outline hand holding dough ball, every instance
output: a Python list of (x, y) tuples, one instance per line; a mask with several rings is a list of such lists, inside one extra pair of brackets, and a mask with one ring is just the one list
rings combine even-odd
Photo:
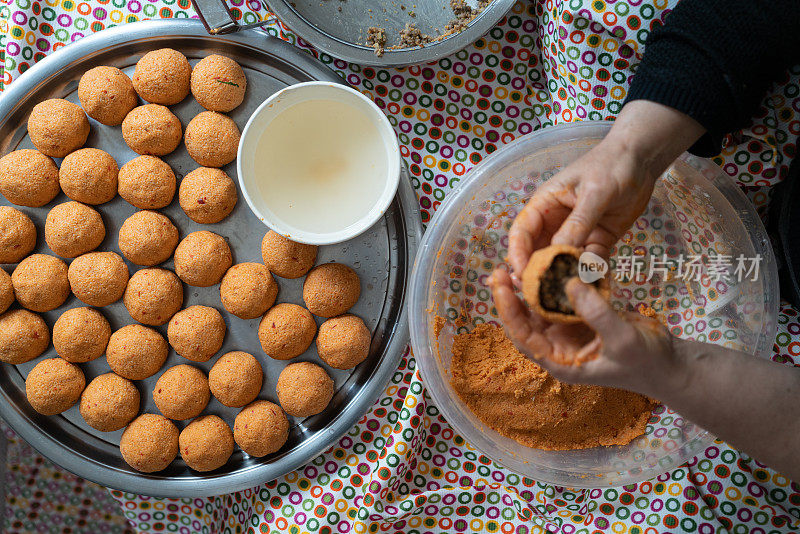
[(137, 105), (137, 96), (130, 78), (118, 68), (109, 66), (99, 66), (89, 70), (81, 77), (78, 87), (78, 97), (82, 106), (88, 115), (104, 125), (115, 126), (121, 124), (126, 115)]
[(158, 104), (147, 104), (133, 109), (125, 118), (122, 124), (122, 134), (126, 143), (136, 153), (142, 155), (162, 156), (172, 152), (179, 146), (182, 136), (182, 126), (179, 119), (166, 107)]
[(64, 359), (73, 363), (83, 363), (97, 359), (105, 353), (111, 334), (111, 327), (106, 318), (98, 311), (92, 308), (81, 307), (67, 310), (56, 321), (53, 328), (53, 344), (57, 354)]
[(0, 268), (0, 314), (3, 314), (13, 303), (15, 299), (13, 288), (12, 278), (4, 269)]
[(274, 304), (278, 291), (278, 284), (264, 265), (250, 262), (233, 265), (226, 273), (220, 285), (220, 295), (223, 306), (231, 313), (242, 319), (253, 319), (262, 315)]
[(171, 257), (180, 238), (178, 230), (168, 217), (155, 211), (140, 211), (135, 213), (123, 222), (120, 228), (118, 242), (121, 251), (128, 260), (138, 265), (153, 266), (167, 261)]
[(136, 324), (125, 326), (112, 334), (106, 350), (107, 362), (110, 368), (117, 374), (130, 380), (142, 380), (151, 376), (159, 371), (168, 357), (169, 348), (166, 341), (161, 334), (150, 328)]
[(89, 426), (103, 432), (109, 432), (121, 429), (134, 419), (138, 413), (140, 404), (140, 395), (138, 390), (132, 382), (113, 373), (106, 373), (95, 378), (87, 385), (81, 396), (79, 409), (82, 416)]
[(212, 471), (225, 465), (232, 454), (234, 449), (234, 439), (230, 427), (220, 417), (213, 415), (205, 415), (197, 418), (187, 425), (180, 434), (179, 441), (181, 457), (190, 468), (196, 471), (203, 472)]
[(10, 153), (0, 159), (0, 191), (10, 203), (30, 207), (41, 207), (48, 203), (56, 197), (60, 191), (59, 178), (59, 170), (54, 161), (49, 157), (36, 150), (30, 149), (22, 149)]
[(27, 362), (41, 355), (48, 348), (50, 341), (50, 332), (46, 323), (39, 315), (26, 310), (21, 309), (8, 311), (0, 316), (0, 361), (10, 364), (19, 364)]
[(196, 417), (204, 410), (210, 399), (210, 393), (207, 376), (200, 370), (190, 365), (181, 364), (170, 368), (161, 375), (157, 381), (152, 394), (155, 403), (160, 412), (167, 417), (174, 420), (184, 420)]
[(233, 211), (238, 199), (235, 185), (231, 178), (222, 170), (213, 168), (201, 167), (187, 174), (181, 182), (179, 189), (179, 200), (181, 207), (190, 219), (198, 223), (205, 224), (213, 224), (221, 221)]
[(119, 168), (113, 157), (106, 152), (95, 148), (84, 148), (71, 153), (65, 157), (61, 165), (59, 177), (61, 188), (68, 197), (76, 201), (93, 205), (102, 204), (111, 200), (116, 196), (118, 187), (118, 176)]
[(210, 307), (195, 305), (182, 310), (175, 314), (169, 322), (168, 331), (169, 343), (180, 356), (196, 362), (206, 362), (221, 349), (226, 332), (226, 325), (220, 313), (215, 309)]
[(284, 278), (295, 279), (304, 275), (313, 267), (317, 253), (318, 246), (298, 243), (288, 239), (274, 231), (270, 230), (264, 237), (262, 241), (262, 260), (272, 273)]
[(85, 386), (85, 378), (83, 372), (78, 366), (60, 358), (44, 359), (37, 364), (28, 374), (25, 381), (26, 394), (29, 403), (36, 411), (44, 415), (55, 415), (63, 412), (78, 402)]
[(234, 424), (234, 439), (241, 449), (250, 456), (261, 457), (278, 451), (286, 442), (288, 438), (289, 425), (287, 417), (281, 408), (272, 402), (262, 400), (258, 400), (245, 407), (236, 417)]
[(320, 327), (316, 342), (318, 354), (323, 361), (330, 366), (337, 369), (349, 369), (356, 366), (366, 359), (369, 353), (371, 334), (361, 318), (351, 315), (346, 315), (326, 320)]
[(39, 103), (34, 107), (28, 120), (28, 131), (31, 141), (40, 152), (48, 156), (61, 158), (83, 146), (87, 139), (90, 131), (90, 125), (85, 113), (80, 106), (62, 99), (50, 99)]
[(170, 204), (175, 194), (177, 181), (174, 173), (170, 166), (158, 157), (147, 155), (141, 155), (128, 162), (120, 169), (118, 177), (118, 193), (126, 201), (139, 209), (148, 210), (163, 208)]
[(133, 86), (138, 94), (146, 101), (154, 104), (173, 105), (179, 103), (189, 94), (192, 69), (187, 59), (182, 53), (170, 48), (165, 48), (148, 52), (137, 62), (132, 80)]
[(69, 281), (73, 292), (78, 299), (90, 306), (103, 307), (111, 304), (122, 298), (129, 280), (129, 272), (127, 266), (120, 256), (112, 252), (90, 252), (73, 260), (69, 267), (68, 272)]
[(174, 265), (176, 273), (181, 280), (189, 285), (199, 287), (208, 287), (219, 283), (226, 272), (232, 265), (232, 255), (231, 250), (227, 242), (223, 237), (208, 231), (197, 231), (189, 234), (179, 243), (174, 253)]
[(261, 389), (263, 381), (263, 370), (258, 360), (246, 352), (234, 351), (220, 357), (209, 372), (209, 385), (211, 392), (223, 405), (231, 407), (242, 407), (254, 400), (258, 395)]
[(189, 155), (200, 165), (206, 167), (221, 167), (235, 160), (237, 153), (240, 136), (240, 132), (234, 121), (225, 115), (210, 111), (200, 113), (191, 120), (186, 128), (184, 141)]
[(7, 206), (0, 206), (0, 263), (17, 263), (33, 251), (36, 244), (37, 234), (36, 227), (28, 216), (17, 209)]
[(181, 307), (183, 303), (183, 290), (180, 280), (172, 271), (158, 268), (146, 268), (138, 271), (131, 277), (123, 297), (123, 301), (129, 313), (134, 320), (146, 325), (157, 326), (165, 324)]
[(228, 112), (239, 106), (243, 101), (246, 90), (246, 80), (244, 72), (239, 64), (230, 58), (216, 54), (212, 54), (202, 59), (194, 66), (191, 76), (191, 92), (200, 105), (209, 110), (220, 112)]
[(272, 358), (278, 360), (287, 360), (298, 356), (306, 351), (313, 341), (317, 331), (317, 326), (310, 312), (304, 308), (295, 304), (283, 303), (275, 306), (266, 313), (259, 324), (258, 334), (261, 345), (265, 353)]
[(310, 312), (318, 316), (328, 318), (344, 314), (358, 301), (361, 292), (359, 276), (350, 267), (337, 263), (327, 263), (314, 268), (306, 277), (303, 288), (303, 299)]
[(21, 261), (12, 274), (12, 280), (16, 300), (24, 307), (32, 311), (41, 312), (53, 310), (65, 302), (70, 293), (70, 285), (68, 277), (68, 267), (63, 261), (53, 256), (41, 254), (34, 254)]
[(172, 421), (158, 414), (143, 414), (131, 422), (129, 426), (124, 431), (120, 440), (120, 452), (126, 463), (138, 471), (148, 473), (160, 471), (166, 468), (177, 457), (179, 450), (179, 431)]
[(67, 258), (74, 258), (97, 248), (105, 240), (106, 230), (101, 216), (95, 209), (79, 202), (69, 201), (53, 207), (48, 214), (45, 223), (45, 240), (50, 249), (58, 255)]
[(287, 414), (297, 417), (306, 417), (320, 413), (327, 407), (334, 394), (334, 385), (333, 381), (322, 367), (309, 362), (301, 362), (288, 365), (279, 375), (276, 391), (281, 406)]

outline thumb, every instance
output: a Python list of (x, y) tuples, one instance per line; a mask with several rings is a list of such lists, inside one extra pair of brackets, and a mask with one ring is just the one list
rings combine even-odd
[(623, 322), (609, 304), (595, 288), (581, 282), (578, 278), (574, 277), (569, 280), (565, 287), (566, 294), (576, 313), (581, 316), (585, 323), (598, 333), (601, 337), (612, 336), (623, 326)]
[(553, 236), (551, 243), (579, 247), (583, 247), (590, 233), (595, 229), (607, 206), (607, 199), (605, 195), (596, 193), (590, 194), (583, 194), (579, 196), (574, 207), (559, 229)]

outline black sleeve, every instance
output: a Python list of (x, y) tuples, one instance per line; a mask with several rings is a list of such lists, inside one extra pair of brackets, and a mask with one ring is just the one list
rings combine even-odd
[(664, 25), (653, 30), (646, 41), (643, 59), (635, 73), (625, 102), (641, 99), (664, 104), (685, 113), (699, 122), (708, 132), (689, 150), (697, 155), (708, 157), (719, 154), (723, 135), (745, 127), (757, 110), (769, 87), (791, 64), (800, 63), (800, 0), (682, 0), (665, 19)]

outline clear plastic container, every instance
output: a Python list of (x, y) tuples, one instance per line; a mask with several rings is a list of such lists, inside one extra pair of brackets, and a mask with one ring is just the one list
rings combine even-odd
[[(452, 337), (485, 322), (500, 324), (488, 284), (490, 273), (506, 259), (508, 242), (507, 233), (517, 213), (540, 184), (593, 147), (607, 132), (611, 124), (584, 122), (542, 129), (502, 148), (475, 167), (439, 207), (420, 245), (412, 278), (409, 304), (412, 347), (426, 386), (447, 421), (474, 447), (504, 466), (538, 481), (577, 488), (616, 486), (644, 480), (674, 468), (706, 448), (715, 437), (665, 406), (656, 407), (643, 435), (627, 445), (567, 451), (546, 451), (525, 447), (485, 426), (463, 403), (449, 382)], [(622, 256), (664, 254), (669, 258), (717, 255), (761, 259), (758, 276), (726, 283), (707, 272), (698, 280), (655, 275), (650, 281), (611, 278), (612, 304), (618, 309), (651, 308), (677, 336), (726, 346), (766, 358), (770, 356), (777, 319), (778, 289), (776, 264), (765, 229), (752, 205), (731, 179), (712, 162), (685, 154), (659, 179), (648, 208), (612, 251), (611, 273)], [(434, 319), (437, 315), (447, 319), (438, 339), (434, 335)]]

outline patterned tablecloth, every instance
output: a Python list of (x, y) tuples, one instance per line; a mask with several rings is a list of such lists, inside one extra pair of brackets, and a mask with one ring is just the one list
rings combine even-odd
[[(504, 469), (474, 449), (452, 430), (427, 395), (411, 354), (406, 354), (381, 399), (337, 444), (302, 469), (248, 491), (206, 499), (158, 499), (111, 491), (131, 525), (141, 532), (406, 532), (596, 532), (784, 532), (800, 530), (800, 486), (720, 441), (676, 470), (639, 484), (616, 488), (577, 491), (539, 483)], [(397, 69), (381, 69), (351, 65), (315, 52), (283, 26), (269, 26), (266, 31), (310, 51), (384, 109), (399, 136), (402, 155), (408, 162), (425, 224), (463, 174), (500, 146), (537, 129), (568, 121), (609, 119), (619, 112), (649, 29), (663, 22), (673, 0), (521, 0), (501, 23), (471, 47), (433, 64)], [(3, 60), (1, 82), (4, 87), (40, 58), (85, 35), (117, 24), (150, 18), (194, 16), (188, 0), (6, 0), (0, 9)], [(730, 138), (717, 161), (763, 213), (771, 187), (785, 175), (800, 126), (800, 68), (791, 69), (773, 89), (749, 128)], [(66, 476), (76, 488), (92, 486), (48, 468), (24, 477), (9, 469), (5, 532), (61, 532), (64, 525), (52, 517), (81, 514), (84, 523), (71, 523), (71, 532), (118, 531), (122, 528), (113, 516), (98, 514), (90, 498), (78, 503), (57, 481)], [(790, 365), (800, 364), (800, 321), (796, 310), (783, 304), (772, 359)], [(229, 0), (237, 17), (251, 23), (267, 13), (260, 0)], [(10, 447), (25, 448), (17, 440)]]

